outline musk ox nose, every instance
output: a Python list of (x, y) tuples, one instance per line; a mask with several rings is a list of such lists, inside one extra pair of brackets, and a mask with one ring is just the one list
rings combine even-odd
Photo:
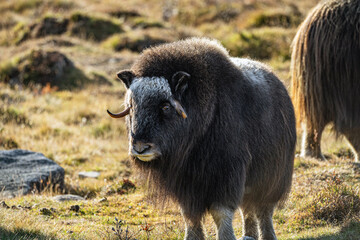
[(133, 152), (134, 150), (137, 154), (141, 154), (145, 152), (151, 148), (151, 145), (150, 144), (139, 141), (138, 141), (133, 144)]

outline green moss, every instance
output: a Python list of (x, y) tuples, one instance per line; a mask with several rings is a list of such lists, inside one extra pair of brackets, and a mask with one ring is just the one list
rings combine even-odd
[(248, 18), (248, 26), (251, 27), (256, 28), (268, 26), (269, 27), (280, 27), (289, 28), (296, 27), (300, 24), (302, 20), (302, 16), (298, 9), (295, 7), (291, 9), (266, 11), (258, 12)]
[(131, 23), (132, 27), (147, 29), (148, 28), (163, 28), (164, 26), (164, 24), (158, 21), (143, 17), (136, 17), (131, 20)]
[(283, 29), (275, 28), (263, 28), (259, 29), (249, 30), (244, 30), (239, 33), (235, 33), (228, 36), (222, 39), (222, 42), (225, 47), (230, 50), (230, 53), (235, 56), (246, 56), (257, 59), (269, 59), (275, 57), (282, 58), (280, 59), (284, 61), (290, 59), (290, 45), (295, 32), (291, 30), (287, 31)]
[(30, 37), (30, 30), (29, 26), (21, 22), (20, 22), (12, 28), (12, 36), (8, 42), (10, 44), (16, 44), (16, 45), (21, 43)]
[(120, 24), (108, 19), (100, 18), (83, 14), (84, 13), (74, 13), (70, 18), (70, 31), (69, 29), (71, 35), (86, 39), (90, 39), (95, 41), (99, 41), (103, 40), (116, 33), (124, 32)]
[(129, 32), (121, 34), (117, 34), (104, 41), (102, 45), (106, 48), (109, 48), (116, 51), (120, 51), (126, 49), (130, 50), (134, 52), (140, 52), (149, 47), (173, 41), (177, 38), (175, 34), (163, 29), (163, 31), (158, 30), (148, 31), (139, 31)]

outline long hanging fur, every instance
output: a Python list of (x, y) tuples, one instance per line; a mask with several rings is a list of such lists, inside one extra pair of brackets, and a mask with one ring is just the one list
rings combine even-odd
[(294, 39), (293, 44), (291, 68), (292, 78), (292, 98), (294, 105), (297, 118), (299, 123), (306, 121), (310, 122), (315, 129), (320, 128), (330, 122), (334, 122), (334, 127), (337, 132), (342, 132), (354, 128), (360, 127), (360, 0), (332, 0), (318, 4), (301, 25)]

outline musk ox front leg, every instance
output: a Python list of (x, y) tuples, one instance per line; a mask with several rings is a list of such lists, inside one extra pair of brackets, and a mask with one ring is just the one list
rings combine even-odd
[(301, 157), (306, 158), (317, 158), (323, 160), (325, 160), (325, 158), (321, 152), (321, 138), (325, 125), (321, 125), (316, 127), (311, 123), (308, 120), (303, 130), (302, 142), (301, 153)]
[(182, 215), (184, 219), (185, 225), (185, 236), (184, 240), (205, 240), (205, 235), (202, 223), (202, 219), (203, 215), (194, 216), (188, 212), (188, 211), (183, 208), (181, 210)]
[(216, 224), (217, 228), (217, 239), (220, 240), (236, 240), (233, 229), (232, 224), (233, 217), (234, 213), (234, 210), (230, 208), (225, 207), (221, 207), (215, 206), (217, 207), (212, 207), (209, 211), (213, 218)]

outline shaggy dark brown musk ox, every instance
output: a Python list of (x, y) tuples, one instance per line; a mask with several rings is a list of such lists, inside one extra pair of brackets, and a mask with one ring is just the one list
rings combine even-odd
[(306, 157), (324, 158), (321, 152), (320, 143), (323, 130), (327, 124), (332, 123), (337, 134), (343, 134), (352, 145), (356, 161), (358, 161), (360, 150), (360, 0), (334, 0), (322, 3), (315, 7), (302, 24), (293, 42), (292, 59), (292, 96), (298, 121), (303, 124), (304, 129), (301, 156)]
[(118, 77), (125, 83), (127, 90), (125, 103), (127, 109), (119, 114), (108, 113), (114, 117), (122, 117), (128, 113), (127, 122), (131, 158), (140, 169), (149, 176), (155, 187), (173, 199), (180, 205), (186, 224), (185, 239), (205, 239), (201, 220), (207, 211), (211, 214), (217, 226), (218, 239), (235, 239), (232, 224), (233, 213), (240, 205), (244, 218), (244, 239), (252, 237), (256, 239), (276, 239), (272, 221), (272, 217), (275, 206), (287, 196), (291, 186), (295, 143), (296, 139), (295, 120), (292, 103), (283, 85), (273, 73), (264, 65), (247, 59), (231, 58), (226, 50), (217, 42), (213, 40), (195, 38), (163, 45), (145, 50), (129, 71), (125, 70), (118, 73)]

